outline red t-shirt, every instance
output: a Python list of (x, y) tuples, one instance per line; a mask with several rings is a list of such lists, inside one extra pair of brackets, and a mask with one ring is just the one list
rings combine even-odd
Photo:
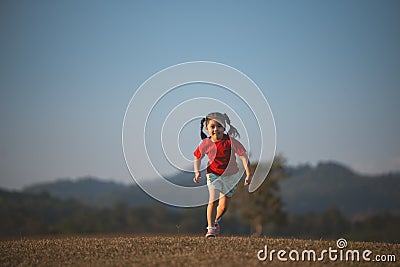
[(213, 173), (220, 176), (222, 175), (225, 176), (232, 175), (238, 172), (238, 167), (236, 162), (236, 158), (235, 154), (242, 156), (246, 151), (242, 144), (234, 138), (224, 134), (223, 139), (219, 141), (214, 142), (209, 138), (204, 139), (194, 152), (194, 156), (198, 159), (202, 159), (207, 154), (209, 161), (207, 169), (207, 173)]

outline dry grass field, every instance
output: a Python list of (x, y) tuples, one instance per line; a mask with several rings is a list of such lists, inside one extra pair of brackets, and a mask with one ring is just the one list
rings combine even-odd
[[(77, 236), (73, 237), (61, 237), (7, 240), (0, 241), (0, 266), (260, 266), (264, 265), (275, 266), (321, 266), (322, 264), (330, 266), (400, 266), (400, 244), (356, 242), (348, 241), (347, 247), (338, 250), (336, 240), (328, 241), (303, 240), (295, 239), (278, 239), (247, 237), (222, 237), (207, 239), (203, 237), (173, 236), (146, 236), (142, 237), (134, 236)], [(272, 255), (272, 263), (268, 257), (265, 261), (259, 261), (257, 254), (267, 246), (267, 255)], [(351, 253), (346, 262), (345, 255), (349, 251), (359, 250), (360, 260), (351, 260)], [(323, 253), (323, 260), (319, 261), (323, 249), (328, 251), (331, 247), (332, 258), (337, 257), (335, 261), (329, 259), (329, 252)], [(363, 260), (362, 255), (364, 250), (370, 250), (372, 254), (366, 255), (370, 262)], [(316, 261), (312, 260), (311, 249), (316, 251)], [(281, 259), (287, 259), (287, 261), (279, 260), (277, 254), (280, 249), (286, 252), (280, 252)], [(393, 262), (375, 262), (378, 258)], [(299, 261), (296, 260), (296, 252), (292, 251), (296, 249), (299, 254)], [(262, 259), (265, 255), (264, 250), (259, 255)], [(305, 261), (301, 260), (304, 253)], [(343, 259), (339, 260), (341, 252)]]

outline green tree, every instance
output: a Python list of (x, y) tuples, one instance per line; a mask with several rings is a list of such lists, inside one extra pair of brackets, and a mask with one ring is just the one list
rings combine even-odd
[[(244, 187), (241, 182), (236, 195), (231, 201), (235, 211), (234, 216), (238, 216), (238, 219), (250, 224), (252, 234), (258, 236), (262, 235), (264, 226), (281, 226), (285, 225), (287, 217), (285, 212), (283, 210), (283, 205), (280, 194), (279, 180), (284, 179), (287, 175), (284, 168), (285, 160), (282, 156), (276, 156), (267, 177), (263, 183), (255, 192), (251, 193), (248, 192), (247, 187)], [(258, 164), (252, 164), (252, 170), (254, 171)]]

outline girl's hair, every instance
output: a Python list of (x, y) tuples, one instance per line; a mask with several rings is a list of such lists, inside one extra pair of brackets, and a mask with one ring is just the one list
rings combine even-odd
[(228, 136), (229, 135), (235, 137), (239, 137), (240, 139), (240, 135), (235, 127), (230, 124), (230, 120), (227, 114), (225, 112), (224, 114), (217, 112), (212, 112), (214, 113), (209, 113), (204, 119), (203, 117), (201, 121), (200, 134), (202, 139), (206, 139), (208, 137), (207, 136), (203, 131), (204, 126), (204, 122), (206, 122), (206, 127), (210, 120), (215, 120), (219, 123), (226, 129), (226, 122), (229, 126)]

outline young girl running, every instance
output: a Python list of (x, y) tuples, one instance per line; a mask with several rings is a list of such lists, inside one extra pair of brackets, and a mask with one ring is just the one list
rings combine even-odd
[[(214, 237), (218, 235), (220, 231), (219, 221), (228, 208), (230, 200), (234, 192), (241, 177), (236, 161), (236, 153), (242, 161), (246, 174), (244, 185), (249, 185), (252, 175), (249, 160), (245, 149), (241, 143), (233, 137), (240, 137), (236, 128), (231, 125), (229, 117), (225, 114), (215, 112), (209, 114), (201, 120), (201, 125), (200, 132), (203, 140), (194, 153), (194, 174), (195, 172), (194, 182), (198, 184), (201, 177), (200, 166), (202, 158), (207, 154), (209, 161), (206, 173), (209, 192), (209, 200), (207, 208), (207, 221), (208, 223), (206, 237)], [(206, 127), (209, 137), (203, 132), (204, 122), (206, 123)], [(229, 132), (225, 133), (227, 123), (229, 126)]]

